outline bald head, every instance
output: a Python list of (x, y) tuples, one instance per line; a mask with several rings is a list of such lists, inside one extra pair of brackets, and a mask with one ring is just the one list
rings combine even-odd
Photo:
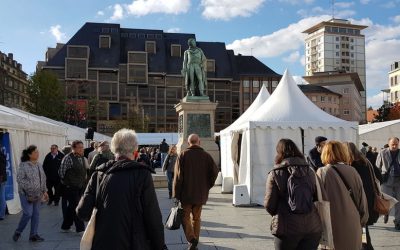
[(193, 145), (200, 145), (200, 139), (198, 135), (196, 134), (193, 134), (189, 135), (188, 139), (188, 143), (190, 146)]

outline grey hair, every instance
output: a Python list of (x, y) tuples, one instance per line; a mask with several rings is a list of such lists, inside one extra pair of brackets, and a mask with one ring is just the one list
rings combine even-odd
[(137, 136), (135, 131), (134, 130), (123, 128), (125, 129), (121, 129), (115, 133), (111, 141), (111, 150), (115, 155), (120, 156), (129, 156), (133, 154), (133, 152), (137, 150), (138, 146)]

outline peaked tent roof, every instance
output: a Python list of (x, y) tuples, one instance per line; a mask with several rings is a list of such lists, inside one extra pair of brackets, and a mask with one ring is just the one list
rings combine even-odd
[(251, 118), (256, 112), (260, 106), (261, 106), (267, 101), (270, 96), (270, 95), (266, 87), (263, 85), (259, 93), (256, 98), (246, 111), (233, 123), (229, 126), (223, 130), (220, 131), (221, 134), (228, 133), (232, 130), (233, 130), (238, 126), (242, 125), (243, 123), (248, 122)]
[(349, 122), (333, 116), (323, 111), (309, 100), (302, 92), (287, 69), (278, 86), (269, 99), (260, 107), (258, 112), (251, 118), (250, 122), (255, 122), (250, 126), (257, 125), (276, 126), (291, 127), (301, 127), (305, 128), (310, 127), (341, 127), (348, 128), (350, 127), (357, 128), (358, 124), (355, 122)]
[(396, 120), (389, 121), (383, 122), (379, 122), (368, 124), (360, 125), (359, 128), (359, 135), (360, 135), (374, 131), (385, 127), (393, 125), (398, 124), (400, 123), (400, 119), (398, 119)]

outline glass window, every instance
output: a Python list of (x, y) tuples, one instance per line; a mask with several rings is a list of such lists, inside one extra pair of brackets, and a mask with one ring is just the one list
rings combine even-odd
[(171, 57), (181, 57), (181, 45), (177, 44), (171, 44)]
[(109, 36), (99, 36), (99, 48), (110, 48), (111, 44), (111, 37)]
[(131, 83), (147, 83), (147, 65), (129, 65), (128, 68), (129, 68), (128, 73), (128, 82)]
[(89, 48), (85, 46), (68, 46), (67, 48), (67, 52), (68, 58), (88, 58), (89, 54)]
[(325, 96), (321, 96), (321, 98), (320, 96), (321, 102), (325, 102)]
[(249, 80), (243, 80), (243, 87), (245, 88), (249, 88)]
[(278, 86), (279, 82), (275, 80), (273, 80), (272, 83), (272, 88), (276, 88)]
[(156, 54), (156, 42), (154, 41), (146, 41), (145, 45), (145, 49), (147, 53), (152, 54)]
[(311, 98), (312, 102), (317, 102), (317, 97), (316, 96), (312, 96)]
[(349, 115), (350, 113), (350, 111), (348, 110), (343, 110), (343, 114), (345, 115)]
[(128, 63), (132, 63), (147, 64), (147, 53), (145, 52), (137, 52), (129, 51), (128, 54)]
[(215, 72), (215, 60), (211, 59), (207, 59), (207, 72)]
[(66, 61), (66, 78), (73, 79), (87, 79), (87, 59), (75, 59), (67, 58)]

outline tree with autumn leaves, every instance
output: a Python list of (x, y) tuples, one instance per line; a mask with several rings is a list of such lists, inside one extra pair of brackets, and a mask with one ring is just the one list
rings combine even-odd
[(389, 121), (393, 120), (400, 119), (400, 102), (396, 102), (398, 103), (390, 104), (392, 103), (382, 105), (377, 111), (378, 113), (379, 114), (375, 115), (375, 118), (373, 122), (378, 122)]

